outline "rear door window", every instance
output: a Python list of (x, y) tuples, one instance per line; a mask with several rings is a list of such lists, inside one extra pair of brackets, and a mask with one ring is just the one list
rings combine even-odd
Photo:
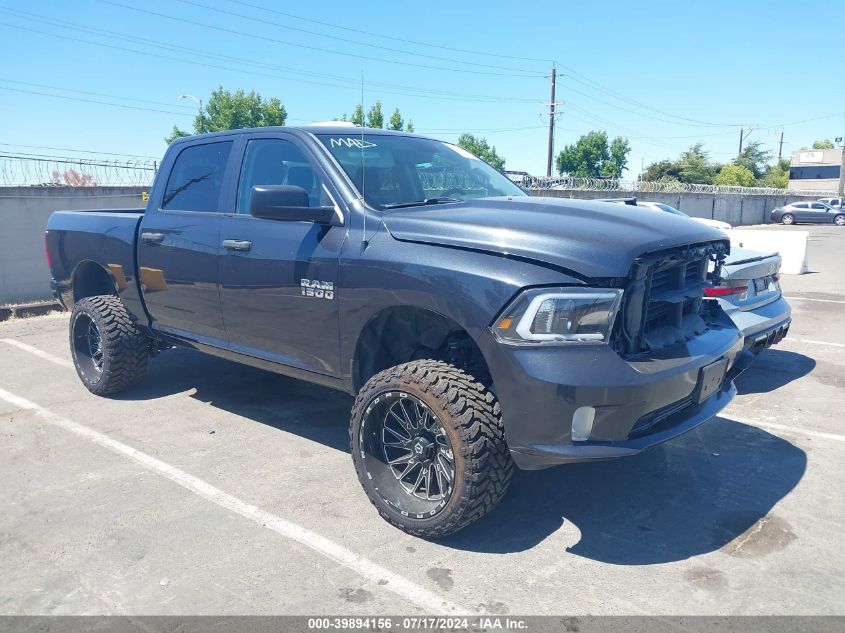
[(208, 212), (221, 212), (220, 197), (223, 180), (233, 141), (224, 141), (190, 146), (182, 150), (175, 161), (166, 186), (161, 208), (167, 210), (174, 210)]

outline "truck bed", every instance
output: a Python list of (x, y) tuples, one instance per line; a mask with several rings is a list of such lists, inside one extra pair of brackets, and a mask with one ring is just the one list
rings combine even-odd
[(138, 228), (145, 209), (110, 209), (96, 210), (56, 211), (49, 219), (45, 238), (47, 257), (53, 276), (54, 294), (61, 303), (69, 308), (74, 304), (73, 281), (77, 273), (87, 267), (98, 265), (107, 273), (129, 311), (141, 321), (146, 321), (136, 279), (135, 247)]

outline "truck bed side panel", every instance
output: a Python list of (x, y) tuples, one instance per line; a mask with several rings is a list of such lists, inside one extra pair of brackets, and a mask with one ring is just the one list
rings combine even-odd
[(73, 304), (73, 286), (75, 274), (85, 266), (96, 264), (109, 274), (121, 299), (131, 314), (144, 326), (148, 323), (136, 276), (135, 249), (137, 231), (144, 212), (140, 210), (135, 212), (117, 211), (57, 211), (49, 218), (47, 230), (47, 248), (51, 256), (51, 271), (56, 287), (66, 307), (71, 308)]

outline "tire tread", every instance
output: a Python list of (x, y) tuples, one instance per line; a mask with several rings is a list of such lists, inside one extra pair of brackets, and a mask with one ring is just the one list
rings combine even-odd
[(350, 427), (350, 444), (358, 477), (363, 482), (365, 477), (356, 454), (353, 426), (363, 418), (365, 408), (376, 394), (392, 384), (414, 384), (437, 399), (441, 408), (454, 422), (462, 440), (462, 447), (452, 447), (461, 451), (464, 459), (464, 475), (465, 487), (457, 503), (446, 516), (436, 515), (423, 526), (405, 524), (397, 520), (382, 507), (380, 500), (376, 499), (365, 486), (368, 497), (386, 521), (410, 534), (425, 538), (438, 538), (447, 536), (478, 520), (494, 508), (506, 493), (512, 476), (514, 466), (505, 440), (499, 405), (494, 394), (465, 372), (445, 362), (434, 360), (417, 360), (386, 369), (372, 377), (359, 392), (352, 411), (352, 423)]
[[(95, 383), (82, 379), (89, 391), (98, 395), (108, 395), (124, 390), (140, 381), (145, 375), (149, 353), (149, 340), (139, 330), (123, 304), (118, 297), (111, 295), (98, 295), (81, 299), (75, 304), (71, 324), (75, 315), (80, 312), (86, 313), (96, 324), (100, 331), (104, 354), (108, 359), (108, 365), (104, 368), (101, 380)], [(73, 342), (71, 333), (71, 346)]]

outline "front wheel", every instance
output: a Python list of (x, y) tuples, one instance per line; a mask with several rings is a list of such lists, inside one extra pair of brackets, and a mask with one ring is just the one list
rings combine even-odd
[(96, 395), (108, 395), (124, 389), (138, 382), (145, 374), (149, 352), (148, 339), (137, 328), (118, 296), (101, 295), (80, 299), (74, 306), (70, 320), (70, 346), (75, 367), (80, 378), (87, 389)]
[(795, 223), (795, 219), (793, 215), (791, 214), (784, 214), (781, 220), (782, 224), (787, 225), (791, 225)]
[(834, 217), (834, 224), (838, 226), (845, 226), (845, 214), (839, 214)]
[(359, 393), (352, 411), (350, 430), (351, 453), (358, 477), (368, 497), (384, 519), (410, 534), (426, 538), (444, 537), (476, 521), (492, 509), (506, 493), (514, 467), (506, 444), (497, 400), (492, 393), (466, 373), (444, 362), (421, 360), (392, 367), (371, 378)]

